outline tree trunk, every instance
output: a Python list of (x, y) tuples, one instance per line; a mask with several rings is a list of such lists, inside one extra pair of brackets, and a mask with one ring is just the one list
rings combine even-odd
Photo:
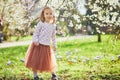
[(9, 25), (10, 24), (4, 21), (3, 22), (3, 30), (2, 33), (4, 42), (5, 41), (10, 40), (11, 34), (11, 32), (8, 27)]
[(98, 42), (99, 42), (103, 41), (101, 39), (101, 33), (98, 33)]

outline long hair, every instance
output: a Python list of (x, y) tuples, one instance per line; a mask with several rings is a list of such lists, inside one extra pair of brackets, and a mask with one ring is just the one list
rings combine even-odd
[(55, 24), (56, 22), (55, 12), (54, 12), (53, 8), (46, 6), (42, 9), (40, 16), (40, 20), (43, 22), (45, 22), (44, 12), (47, 8), (48, 9), (52, 10), (53, 14), (53, 20), (52, 24)]

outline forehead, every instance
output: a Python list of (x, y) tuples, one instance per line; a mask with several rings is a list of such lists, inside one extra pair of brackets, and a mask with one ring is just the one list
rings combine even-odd
[(50, 9), (45, 9), (44, 12), (47, 13), (49, 12), (52, 13), (52, 10)]

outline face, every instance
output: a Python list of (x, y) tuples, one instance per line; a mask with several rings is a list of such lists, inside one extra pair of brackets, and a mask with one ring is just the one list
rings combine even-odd
[(53, 20), (53, 13), (51, 9), (45, 9), (44, 12), (44, 17), (46, 22), (49, 22)]

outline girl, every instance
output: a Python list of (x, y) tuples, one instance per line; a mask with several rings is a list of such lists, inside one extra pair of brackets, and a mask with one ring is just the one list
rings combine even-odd
[[(54, 55), (53, 52), (55, 53), (56, 51), (56, 38), (55, 40), (56, 35), (55, 30), (56, 30), (55, 21), (55, 15), (53, 9), (50, 7), (44, 7), (41, 13), (40, 17), (40, 21), (37, 25), (34, 32), (33, 37), (33, 41), (28, 50), (27, 53), (25, 64), (25, 65), (27, 68), (31, 68), (33, 72), (34, 76), (34, 80), (42, 80), (42, 78), (37, 76), (39, 75), (37, 74), (38, 70), (40, 72), (51, 72), (52, 74), (52, 78), (50, 79), (54, 80), (58, 80), (58, 78), (55, 73), (57, 64), (56, 65), (56, 60)], [(52, 41), (52, 46), (50, 46), (51, 44)]]

